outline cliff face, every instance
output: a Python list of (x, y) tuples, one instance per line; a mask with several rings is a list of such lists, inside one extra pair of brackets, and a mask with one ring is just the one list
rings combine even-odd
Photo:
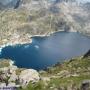
[(48, 0), (15, 0), (11, 0), (5, 3), (6, 0), (4, 1), (0, 1), (0, 8), (4, 8), (0, 11), (0, 46), (8, 43), (10, 44), (14, 44), (27, 43), (31, 42), (31, 36), (38, 35), (48, 35), (53, 32), (60, 31), (72, 31), (77, 32), (75, 31), (81, 32), (87, 35), (90, 35), (90, 30), (89, 32), (90, 26), (90, 13), (88, 12), (89, 8), (86, 6), (89, 6), (89, 3), (84, 5), (78, 5), (77, 2), (70, 0), (54, 0), (56, 1)]

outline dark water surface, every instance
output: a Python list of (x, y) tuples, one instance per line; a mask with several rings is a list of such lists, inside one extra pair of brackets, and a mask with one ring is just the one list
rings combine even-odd
[(15, 64), (19, 67), (27, 68), (31, 68), (38, 69), (36, 70), (42, 69), (57, 63), (57, 62), (61, 62), (65, 60), (65, 59), (69, 59), (73, 57), (82, 55), (86, 53), (90, 48), (90, 38), (89, 38), (78, 33), (72, 32), (60, 32), (56, 33), (51, 35), (52, 36), (46, 37), (34, 37), (32, 38), (33, 42), (31, 44), (27, 44), (14, 46), (10, 46), (3, 48), (2, 53), (0, 57), (3, 58), (9, 58), (15, 61)]

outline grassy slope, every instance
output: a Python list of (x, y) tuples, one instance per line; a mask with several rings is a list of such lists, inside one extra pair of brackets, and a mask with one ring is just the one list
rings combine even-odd
[[(41, 77), (46, 77), (50, 78), (50, 81), (45, 81), (41, 80), (41, 81), (35, 84), (31, 84), (31, 83), (24, 89), (20, 89), (23, 90), (52, 90), (57, 89), (55, 90), (60, 90), (60, 88), (65, 88), (62, 90), (68, 90), (70, 89), (66, 89), (71, 87), (74, 88), (80, 88), (81, 84), (84, 80), (90, 80), (90, 60), (89, 56), (88, 58), (80, 58), (82, 57), (74, 59), (64, 62), (63, 64), (58, 64), (55, 66), (47, 69), (47, 71), (45, 72), (40, 73)], [(63, 72), (63, 74), (59, 74), (61, 73)]]

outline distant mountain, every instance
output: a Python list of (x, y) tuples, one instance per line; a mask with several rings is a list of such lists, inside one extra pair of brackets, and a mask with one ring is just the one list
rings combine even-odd
[(82, 3), (86, 1), (82, 1), (78, 0), (80, 1), (76, 0), (0, 0), (0, 8), (1, 10), (11, 8), (15, 8), (15, 9), (19, 7), (19, 6), (22, 7), (20, 6), (25, 6), (30, 7), (31, 4), (35, 4), (40, 3), (38, 4), (46, 5), (46, 6), (50, 4), (54, 5), (58, 3), (65, 2), (69, 2), (73, 3), (74, 2), (78, 3), (82, 2)]
[[(80, 32), (86, 35), (90, 35), (90, 11), (88, 11), (90, 6), (90, 4), (88, 3), (86, 3), (79, 5), (77, 1), (75, 0), (0, 0), (0, 35), (0, 45), (14, 42), (12, 38), (17, 38), (14, 36), (18, 35), (18, 41), (21, 40), (21, 42), (19, 42), (17, 43), (22, 43), (22, 37), (27, 39), (27, 42), (31, 39), (30, 36), (39, 35), (48, 35), (51, 33), (58, 31), (67, 31), (76, 32)], [(5, 12), (4, 11), (3, 13), (4, 9), (6, 9)], [(14, 35), (11, 34), (13, 33)]]
[[(33, 4), (37, 4), (38, 3), (43, 5), (48, 4), (48, 5), (51, 4), (55, 5), (56, 4), (64, 1), (65, 2), (73, 2), (77, 0), (0, 0), (0, 7), (1, 11), (2, 9), (15, 8), (19, 7), (19, 5), (21, 6), (25, 6), (29, 7), (29, 5)], [(20, 5), (20, 4), (21, 4), (22, 5)]]

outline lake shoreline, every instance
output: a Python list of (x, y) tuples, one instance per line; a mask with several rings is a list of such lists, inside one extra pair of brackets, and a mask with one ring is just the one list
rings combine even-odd
[(3, 48), (7, 46), (13, 46), (17, 45), (21, 44), (19, 45), (25, 44), (32, 43), (32, 38), (35, 37), (47, 37), (52, 35), (53, 34), (60, 32), (78, 32), (76, 31), (69, 31), (59, 30), (57, 31), (51, 32), (47, 34), (41, 34), (43, 35), (38, 34), (36, 35), (32, 35), (30, 36), (30, 40), (26, 41), (22, 41), (18, 42), (18, 41), (11, 43), (13, 42), (9, 42), (5, 44), (1, 45), (0, 46), (0, 51), (2, 47)]
[(1, 53), (3, 48), (7, 47), (8, 46), (13, 46), (26, 44), (32, 43), (32, 38), (35, 37), (47, 37), (55, 33), (60, 32), (65, 32), (63, 31), (54, 31), (56, 32), (52, 32), (48, 34), (44, 34), (40, 35), (39, 34), (35, 35), (32, 35), (30, 36), (30, 40), (26, 42), (27, 41), (23, 42), (19, 42), (17, 41), (13, 43), (9, 42), (5, 44), (1, 45), (0, 46), (0, 55)]
[[(15, 64), (20, 67), (30, 68), (29, 67), (36, 69), (37, 70), (38, 70), (42, 68), (44, 68), (55, 64), (60, 61), (59, 60), (60, 58), (61, 62), (68, 59), (78, 56), (80, 56), (86, 53), (90, 48), (89, 43), (90, 43), (90, 39), (77, 32), (78, 33), (70, 32), (58, 31), (60, 32), (55, 32), (54, 34), (54, 32), (47, 36), (41, 35), (35, 35), (32, 37), (30, 38), (32, 38), (32, 42), (30, 43), (21, 44), (9, 45), (8, 47), (8, 44), (5, 48), (5, 45), (2, 50), (1, 48), (1, 58), (11, 58), (11, 59), (16, 61)], [(33, 63), (34, 59), (36, 63), (36, 64)], [(24, 61), (23, 62), (23, 63), (20, 62)]]

